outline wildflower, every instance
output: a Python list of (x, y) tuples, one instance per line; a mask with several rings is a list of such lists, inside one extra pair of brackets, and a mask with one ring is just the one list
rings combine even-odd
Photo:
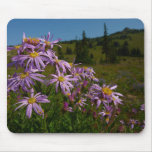
[(20, 55), (16, 56), (15, 55), (16, 59), (14, 57), (14, 61), (17, 62), (17, 61), (21, 64), (25, 63), (25, 61), (27, 61), (26, 65), (26, 69), (30, 69), (31, 68), (41, 70), (42, 68), (44, 69), (46, 65), (46, 64), (43, 62), (48, 61), (49, 58), (47, 54), (42, 52), (31, 51), (26, 55)]
[(14, 74), (12, 78), (8, 79), (8, 88), (14, 91), (18, 90), (20, 86), (23, 90), (28, 91), (28, 88), (31, 88), (31, 85), (34, 85), (34, 81), (32, 80), (36, 80), (42, 82), (43, 82), (43, 80), (39, 78), (42, 77), (46, 77), (43, 75), (38, 73), (34, 73), (37, 71), (25, 71), (27, 72), (16, 74)]
[(31, 95), (30, 97), (25, 97), (15, 104), (20, 104), (15, 110), (15, 111), (20, 108), (24, 106), (27, 106), (26, 112), (26, 116), (29, 118), (31, 118), (32, 113), (32, 109), (34, 109), (35, 112), (39, 115), (44, 116), (44, 111), (40, 105), (40, 103), (49, 103), (50, 101), (48, 100), (46, 95), (41, 95), (41, 93), (36, 93), (38, 94), (34, 95), (34, 90), (33, 87), (30, 91)]
[(101, 113), (100, 111), (99, 114), (100, 115), (103, 117), (105, 117), (106, 122), (109, 123), (109, 121), (112, 115), (113, 109), (113, 107), (111, 106), (105, 105), (104, 109)]
[(123, 126), (125, 124), (124, 120), (120, 120), (120, 122)]
[(64, 102), (64, 110), (66, 111), (73, 112), (72, 107), (69, 107), (69, 104), (66, 102)]
[(73, 86), (71, 82), (72, 81), (76, 81), (77, 79), (76, 78), (72, 78), (72, 75), (66, 75), (65, 77), (63, 73), (60, 73), (59, 69), (57, 67), (57, 71), (58, 75), (52, 74), (50, 75), (54, 77), (54, 78), (50, 80), (50, 84), (51, 84), (56, 82), (56, 92), (58, 92), (58, 87), (60, 86), (61, 89), (64, 94), (66, 95), (66, 92), (69, 92), (70, 94), (70, 89), (74, 87)]
[(22, 39), (23, 45), (26, 44), (30, 44), (28, 45), (32, 47), (33, 46), (31, 45), (36, 46), (40, 44), (40, 39), (38, 38), (30, 38), (32, 37), (27, 38), (25, 35), (25, 33), (23, 33), (23, 41)]
[(143, 104), (140, 106), (140, 110), (144, 111), (145, 109), (145, 104)]
[(76, 67), (74, 67), (71, 72), (73, 76), (77, 78), (78, 80), (82, 80), (82, 77), (85, 78), (84, 69), (79, 67), (74, 68)]
[(89, 94), (90, 94), (92, 98), (91, 100), (97, 100), (97, 107), (99, 107), (99, 106), (102, 102), (105, 103), (109, 103), (113, 102), (115, 104), (113, 105), (122, 104), (121, 100), (122, 102), (122, 100), (118, 97), (123, 95), (117, 92), (113, 92), (113, 90), (117, 87), (116, 85), (112, 87), (111, 87), (104, 85), (101, 87), (97, 84), (93, 84), (90, 88)]
[(122, 104), (122, 100), (117, 96), (113, 96), (112, 98), (114, 103), (114, 105), (121, 104)]
[(59, 45), (57, 46), (62, 47), (58, 44), (57, 44), (61, 39), (60, 38), (56, 40), (52, 41), (53, 37), (53, 34), (51, 38), (50, 37), (50, 33), (49, 31), (47, 37), (44, 36), (43, 39), (40, 40), (43, 42), (43, 47), (45, 48), (49, 48), (53, 49), (54, 45)]
[(137, 113), (137, 109), (136, 108), (132, 108), (132, 112), (136, 114)]
[(72, 94), (70, 93), (67, 94), (70, 101), (73, 102), (76, 95), (76, 94), (73, 90)]
[(86, 102), (86, 99), (82, 98), (78, 100), (76, 104), (77, 105), (78, 105), (81, 110), (81, 107), (85, 106), (83, 105), (88, 105), (84, 102)]
[(23, 48), (22, 45), (14, 45), (16, 46), (8, 47), (7, 46), (7, 51), (17, 50), (18, 54), (20, 54), (20, 51), (21, 53)]
[(133, 129), (135, 124), (139, 123), (138, 122), (137, 120), (131, 119), (130, 118), (129, 124), (131, 125), (131, 129)]
[(69, 63), (63, 60), (59, 60), (58, 57), (55, 57), (52, 61), (51, 59), (51, 63), (53, 63), (56, 67), (56, 69), (60, 69), (61, 68), (63, 73), (66, 73), (66, 69), (68, 69), (70, 72), (71, 68), (71, 67)]

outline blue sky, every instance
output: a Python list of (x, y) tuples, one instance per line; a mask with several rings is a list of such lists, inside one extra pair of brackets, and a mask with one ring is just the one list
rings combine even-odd
[(140, 20), (136, 19), (13, 19), (8, 23), (7, 30), (7, 45), (13, 45), (20, 44), (22, 40), (23, 31), (24, 32), (25, 32), (27, 37), (39, 37), (43, 35), (45, 35), (49, 32), (54, 35), (54, 39), (60, 38), (63, 40), (71, 40), (76, 38), (76, 36), (78, 40), (82, 38), (82, 31), (85, 30), (86, 34), (86, 36), (90, 38), (94, 37), (103, 36), (104, 32), (104, 23), (106, 23), (108, 32), (108, 34), (114, 33), (122, 30), (126, 27), (132, 28), (135, 29), (143, 29), (144, 27), (143, 23)]

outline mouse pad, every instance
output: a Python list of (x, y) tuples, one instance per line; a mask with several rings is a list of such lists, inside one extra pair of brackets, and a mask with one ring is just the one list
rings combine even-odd
[(14, 133), (138, 133), (142, 131), (145, 125), (144, 82), (144, 25), (140, 20), (136, 19), (13, 19), (8, 23), (7, 30), (7, 62), (8, 66), (7, 71), (7, 125), (9, 130)]

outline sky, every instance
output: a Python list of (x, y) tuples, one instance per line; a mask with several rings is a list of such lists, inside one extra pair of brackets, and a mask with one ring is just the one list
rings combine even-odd
[(108, 34), (111, 34), (122, 30), (126, 27), (133, 29), (143, 29), (144, 27), (143, 23), (140, 20), (136, 19), (13, 19), (8, 23), (7, 28), (7, 45), (16, 45), (21, 43), (22, 41), (22, 36), (24, 31), (27, 37), (36, 37), (34, 38), (40, 37), (47, 34), (49, 32), (54, 35), (53, 40), (60, 38), (62, 39), (62, 41), (66, 40), (81, 39), (82, 37), (82, 31), (85, 30), (86, 34), (87, 37), (91, 38), (96, 37), (103, 36), (104, 32), (104, 23), (106, 23), (107, 27)]

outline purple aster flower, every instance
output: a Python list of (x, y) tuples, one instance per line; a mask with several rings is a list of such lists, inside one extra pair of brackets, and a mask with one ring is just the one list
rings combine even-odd
[(73, 86), (71, 82), (72, 81), (76, 81), (77, 79), (76, 78), (72, 78), (72, 75), (66, 75), (65, 77), (63, 73), (60, 73), (59, 69), (57, 67), (57, 72), (58, 74), (57, 75), (53, 74), (50, 75), (54, 77), (54, 78), (50, 80), (50, 84), (55, 83), (56, 83), (56, 92), (58, 92), (58, 87), (60, 86), (61, 89), (64, 94), (66, 95), (68, 91), (70, 93), (71, 92), (70, 89), (74, 87)]
[(84, 75), (84, 77), (90, 79), (88, 80), (92, 80), (96, 82), (100, 82), (99, 81), (94, 75), (95, 73), (92, 67), (83, 67), (84, 71), (83, 77)]
[(15, 91), (19, 89), (20, 86), (24, 91), (28, 91), (28, 88), (31, 88), (31, 85), (34, 85), (34, 81), (32, 80), (36, 80), (42, 82), (44, 81), (40, 78), (42, 77), (46, 77), (45, 76), (41, 74), (35, 73), (37, 71), (26, 71), (26, 72), (13, 75), (13, 77), (8, 79), (8, 89)]
[(18, 62), (20, 63), (18, 64), (24, 65), (22, 64), (26, 62), (24, 61), (28, 61), (26, 63), (26, 69), (30, 69), (31, 68), (41, 70), (42, 67), (44, 69), (46, 65), (45, 62), (46, 60), (47, 62), (49, 58), (47, 54), (42, 52), (31, 51), (26, 55), (18, 55), (13, 58), (13, 61)]
[(49, 31), (47, 37), (44, 36), (43, 39), (40, 40), (43, 42), (43, 46), (44, 48), (48, 48), (53, 49), (54, 45), (59, 45), (57, 46), (62, 47), (58, 44), (57, 44), (61, 39), (60, 38), (56, 40), (52, 41), (53, 37), (53, 34), (50, 39), (50, 33)]
[(77, 78), (78, 80), (82, 80), (82, 77), (85, 78), (84, 69), (80, 67), (75, 67), (77, 68), (74, 67), (71, 72), (73, 76)]
[(122, 104), (122, 100), (118, 97), (120, 96), (114, 96), (113, 94), (112, 100), (113, 98), (114, 105)]
[(120, 122), (123, 126), (125, 124), (124, 120), (120, 120)]
[(92, 67), (83, 67), (85, 71), (88, 75), (94, 75), (95, 73), (95, 72)]
[(63, 60), (59, 60), (58, 57), (55, 57), (52, 62), (52, 59), (51, 62), (56, 66), (56, 70), (58, 67), (58, 69), (62, 69), (62, 72), (65, 73), (66, 73), (66, 69), (68, 69), (70, 72), (71, 68), (71, 67), (69, 63)]
[(21, 51), (22, 53), (23, 48), (22, 45), (15, 45), (17, 46), (7, 47), (7, 51), (16, 50), (17, 50), (17, 51), (19, 55)]
[(23, 40), (22, 41), (23, 45), (26, 44), (28, 44), (27, 47), (30, 46), (30, 47), (35, 46), (39, 46), (39, 45), (41, 41), (41, 39), (39, 38), (33, 38), (29, 37), (29, 38), (26, 37), (24, 31), (23, 33)]
[(31, 118), (32, 113), (32, 109), (39, 115), (43, 116), (44, 118), (44, 111), (40, 105), (40, 103), (49, 103), (50, 101), (48, 100), (46, 95), (41, 95), (41, 93), (36, 93), (38, 94), (34, 95), (34, 91), (33, 88), (30, 90), (31, 94), (30, 99), (29, 97), (25, 97), (15, 104), (20, 104), (15, 110), (15, 111), (20, 108), (24, 106), (27, 106), (26, 112), (26, 116), (29, 118)]
[(12, 57), (11, 61), (12, 59), (12, 62), (10, 63), (8, 63), (8, 67), (15, 65), (16, 69), (18, 69), (18, 66), (24, 67), (24, 64), (20, 62), (20, 60), (19, 55)]
[(109, 123), (109, 121), (112, 115), (113, 109), (113, 107), (111, 106), (105, 105), (104, 110), (100, 112), (99, 111), (99, 115), (102, 115), (100, 116), (105, 117), (106, 122)]
[(144, 111), (145, 109), (145, 104), (143, 104), (140, 106), (140, 110)]
[(97, 108), (99, 107), (101, 103), (106, 104), (104, 103), (109, 103), (113, 102), (115, 104), (113, 105), (122, 104), (121, 100), (122, 102), (122, 100), (118, 97), (123, 95), (119, 94), (121, 93), (113, 92), (113, 89), (117, 88), (115, 87), (117, 86), (111, 87), (103, 85), (103, 87), (101, 87), (97, 84), (94, 84), (90, 87), (89, 92), (90, 96), (92, 101), (97, 101)]
[(131, 129), (133, 129), (135, 124), (138, 124), (138, 121), (134, 119), (130, 119), (129, 124), (131, 125)]
[(74, 90), (71, 95), (71, 93), (67, 93), (67, 95), (70, 101), (73, 102), (74, 102), (76, 94)]
[(85, 107), (83, 106), (88, 104), (84, 103), (86, 102), (86, 99), (82, 98), (78, 100), (76, 104), (77, 105), (78, 105), (81, 110), (81, 107)]
[(94, 76), (92, 76), (91, 79), (92, 80), (96, 82), (99, 82), (99, 79)]
[(66, 102), (64, 102), (64, 110), (66, 111), (73, 112), (72, 107), (69, 107), (69, 104)]
[(110, 96), (118, 98), (116, 97), (119, 96), (123, 96), (123, 95), (117, 92), (112, 91), (117, 88), (117, 85), (115, 85), (111, 87), (104, 85), (102, 87), (102, 91), (104, 96)]
[(137, 109), (136, 108), (132, 108), (132, 112), (136, 114), (137, 113)]

